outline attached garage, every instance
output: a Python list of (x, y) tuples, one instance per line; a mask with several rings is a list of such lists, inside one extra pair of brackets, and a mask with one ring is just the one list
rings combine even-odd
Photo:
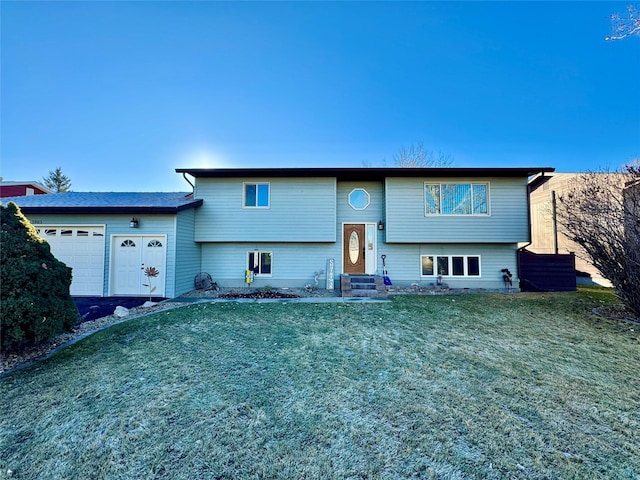
[(72, 282), (70, 290), (71, 295), (78, 296), (99, 296), (103, 295), (104, 271), (105, 243), (105, 226), (38, 225), (36, 229), (39, 236), (48, 242), (54, 256), (72, 269)]

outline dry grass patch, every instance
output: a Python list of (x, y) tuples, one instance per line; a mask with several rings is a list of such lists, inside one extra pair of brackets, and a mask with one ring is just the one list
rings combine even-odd
[(235, 304), (197, 305), (160, 313), (116, 326), (74, 345), (46, 362), (1, 378), (0, 394), (5, 406), (0, 423), (0, 469), (13, 471), (14, 478), (91, 478), (100, 479), (159, 478), (183, 479), (212, 478), (336, 478), (522, 478), (638, 478), (640, 474), (639, 378), (640, 342), (633, 326), (604, 321), (590, 314), (592, 307), (613, 303), (610, 293), (585, 289), (578, 294), (471, 295), (397, 298), (390, 304)]

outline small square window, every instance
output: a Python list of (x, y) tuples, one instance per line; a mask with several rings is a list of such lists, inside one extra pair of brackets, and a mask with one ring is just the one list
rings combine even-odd
[(270, 187), (269, 183), (244, 183), (244, 207), (256, 207), (265, 208), (269, 207), (270, 197)]
[(247, 269), (253, 271), (254, 275), (259, 276), (271, 276), (272, 272), (272, 253), (270, 252), (250, 251), (247, 256), (248, 260)]

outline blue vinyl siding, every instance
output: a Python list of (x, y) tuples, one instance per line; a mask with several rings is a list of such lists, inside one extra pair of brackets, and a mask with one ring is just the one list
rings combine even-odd
[(166, 251), (165, 296), (170, 297), (175, 295), (176, 262), (175, 258), (176, 246), (175, 223), (175, 215), (167, 214), (149, 214), (135, 215), (139, 220), (139, 228), (133, 229), (128, 226), (133, 215), (110, 215), (106, 214), (84, 215), (75, 215), (31, 214), (26, 217), (35, 225), (105, 225), (105, 250), (104, 283), (103, 295), (108, 297), (110, 290), (111, 240), (112, 235), (166, 235), (167, 240)]
[(501, 270), (507, 267), (513, 275), (514, 288), (518, 286), (517, 269), (517, 244), (409, 244), (386, 244), (380, 248), (380, 252), (387, 255), (386, 263), (389, 276), (394, 284), (400, 286), (406, 286), (415, 283), (425, 287), (436, 281), (435, 277), (421, 277), (421, 255), (477, 255), (481, 257), (481, 277), (445, 277), (443, 281), (453, 288), (476, 288), (499, 289), (503, 287), (502, 274)]
[(190, 209), (179, 212), (176, 217), (176, 264), (175, 291), (174, 295), (180, 295), (194, 289), (194, 281), (195, 277), (201, 270), (200, 244), (196, 243), (194, 238), (195, 222), (195, 209)]
[[(337, 186), (337, 225), (341, 228), (342, 223), (376, 223), (384, 218), (384, 203), (383, 186), (382, 182), (339, 182)], [(351, 191), (360, 188), (366, 190), (370, 198), (370, 203), (365, 209), (357, 210), (351, 207), (348, 202), (348, 196)], [(338, 239), (342, 238), (341, 230)]]
[[(475, 243), (510, 243), (525, 242), (529, 240), (527, 201), (526, 178), (483, 178), (461, 179), (433, 178), (387, 178), (385, 188), (387, 217), (386, 228), (386, 241), (392, 243), (464, 243), (470, 241), (470, 234)], [(490, 185), (488, 191), (489, 201), (489, 215), (425, 215), (424, 183), (445, 183), (486, 182)]]
[[(275, 287), (303, 287), (308, 284), (314, 285), (314, 272), (326, 269), (327, 259), (332, 258), (336, 261), (336, 277), (341, 272), (337, 271), (339, 258), (336, 254), (336, 244), (318, 243), (319, 244), (303, 243), (204, 243), (202, 247), (202, 271), (209, 273), (218, 284), (225, 287), (239, 287), (244, 285), (244, 273), (247, 266), (247, 253), (257, 250), (272, 253), (272, 271), (270, 277), (257, 277), (252, 287), (260, 287), (268, 285)], [(321, 276), (320, 289), (325, 287), (325, 273)]]
[[(335, 242), (336, 206), (336, 178), (229, 178), (197, 178), (196, 183), (196, 197), (205, 201), (196, 213), (196, 242)], [(248, 183), (269, 183), (269, 206), (258, 208), (244, 208), (244, 185)]]
[[(482, 275), (478, 277), (450, 278), (444, 280), (453, 288), (479, 288), (498, 289), (503, 287), (500, 269), (509, 267), (515, 278), (517, 271), (515, 243), (483, 244), (469, 244), (468, 231), (464, 241), (451, 244), (444, 242), (385, 243), (385, 236), (389, 223), (393, 223), (389, 213), (385, 214), (385, 185), (381, 182), (338, 182), (336, 190), (336, 219), (334, 224), (336, 241), (332, 243), (272, 242), (244, 242), (202, 243), (202, 270), (208, 272), (222, 287), (244, 287), (244, 272), (247, 260), (247, 252), (256, 250), (273, 252), (273, 274), (269, 277), (256, 278), (252, 286), (257, 287), (268, 285), (275, 287), (301, 287), (313, 283), (314, 271), (326, 270), (327, 259), (334, 258), (336, 281), (342, 271), (342, 230), (345, 223), (378, 223), (381, 219), (385, 224), (385, 231), (376, 230), (378, 243), (376, 265), (378, 274), (382, 274), (381, 254), (387, 255), (387, 268), (394, 285), (407, 286), (415, 283), (426, 286), (436, 280), (421, 276), (420, 256), (424, 254), (439, 255), (480, 255)], [(362, 210), (353, 209), (348, 203), (348, 195), (355, 188), (364, 188), (370, 196), (370, 205)], [(424, 201), (420, 195), (420, 218), (424, 219)], [(327, 284), (323, 273), (320, 282), (321, 289)], [(420, 180), (417, 184), (422, 192), (424, 182)]]
[[(238, 243), (207, 243), (202, 245), (202, 271), (208, 272), (218, 284), (224, 287), (244, 287), (244, 272), (246, 268), (247, 252), (255, 250), (273, 252), (272, 277), (257, 277), (251, 287), (259, 287), (268, 285), (274, 287), (303, 287), (308, 284), (313, 284), (314, 272), (326, 269), (327, 258), (335, 259), (335, 278), (337, 282), (341, 270), (341, 246), (337, 243), (333, 246), (326, 244)], [(435, 282), (435, 278), (421, 277), (421, 255), (479, 255), (481, 259), (481, 277), (449, 277), (444, 280), (453, 288), (477, 288), (498, 289), (503, 287), (501, 269), (508, 268), (514, 275), (514, 286), (517, 286), (517, 275), (516, 244), (510, 244), (379, 244), (378, 253), (387, 255), (387, 270), (395, 286), (408, 286), (414, 283), (425, 286)], [(326, 285), (326, 275), (321, 274), (320, 289)], [(378, 261), (378, 273), (382, 275), (382, 264)]]

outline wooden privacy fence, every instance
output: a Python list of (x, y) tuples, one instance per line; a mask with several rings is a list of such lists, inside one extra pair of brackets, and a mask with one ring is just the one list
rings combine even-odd
[(520, 276), (520, 290), (524, 292), (557, 291), (576, 291), (576, 281), (575, 256), (573, 253), (565, 254), (538, 254), (525, 250), (518, 250), (518, 260)]

